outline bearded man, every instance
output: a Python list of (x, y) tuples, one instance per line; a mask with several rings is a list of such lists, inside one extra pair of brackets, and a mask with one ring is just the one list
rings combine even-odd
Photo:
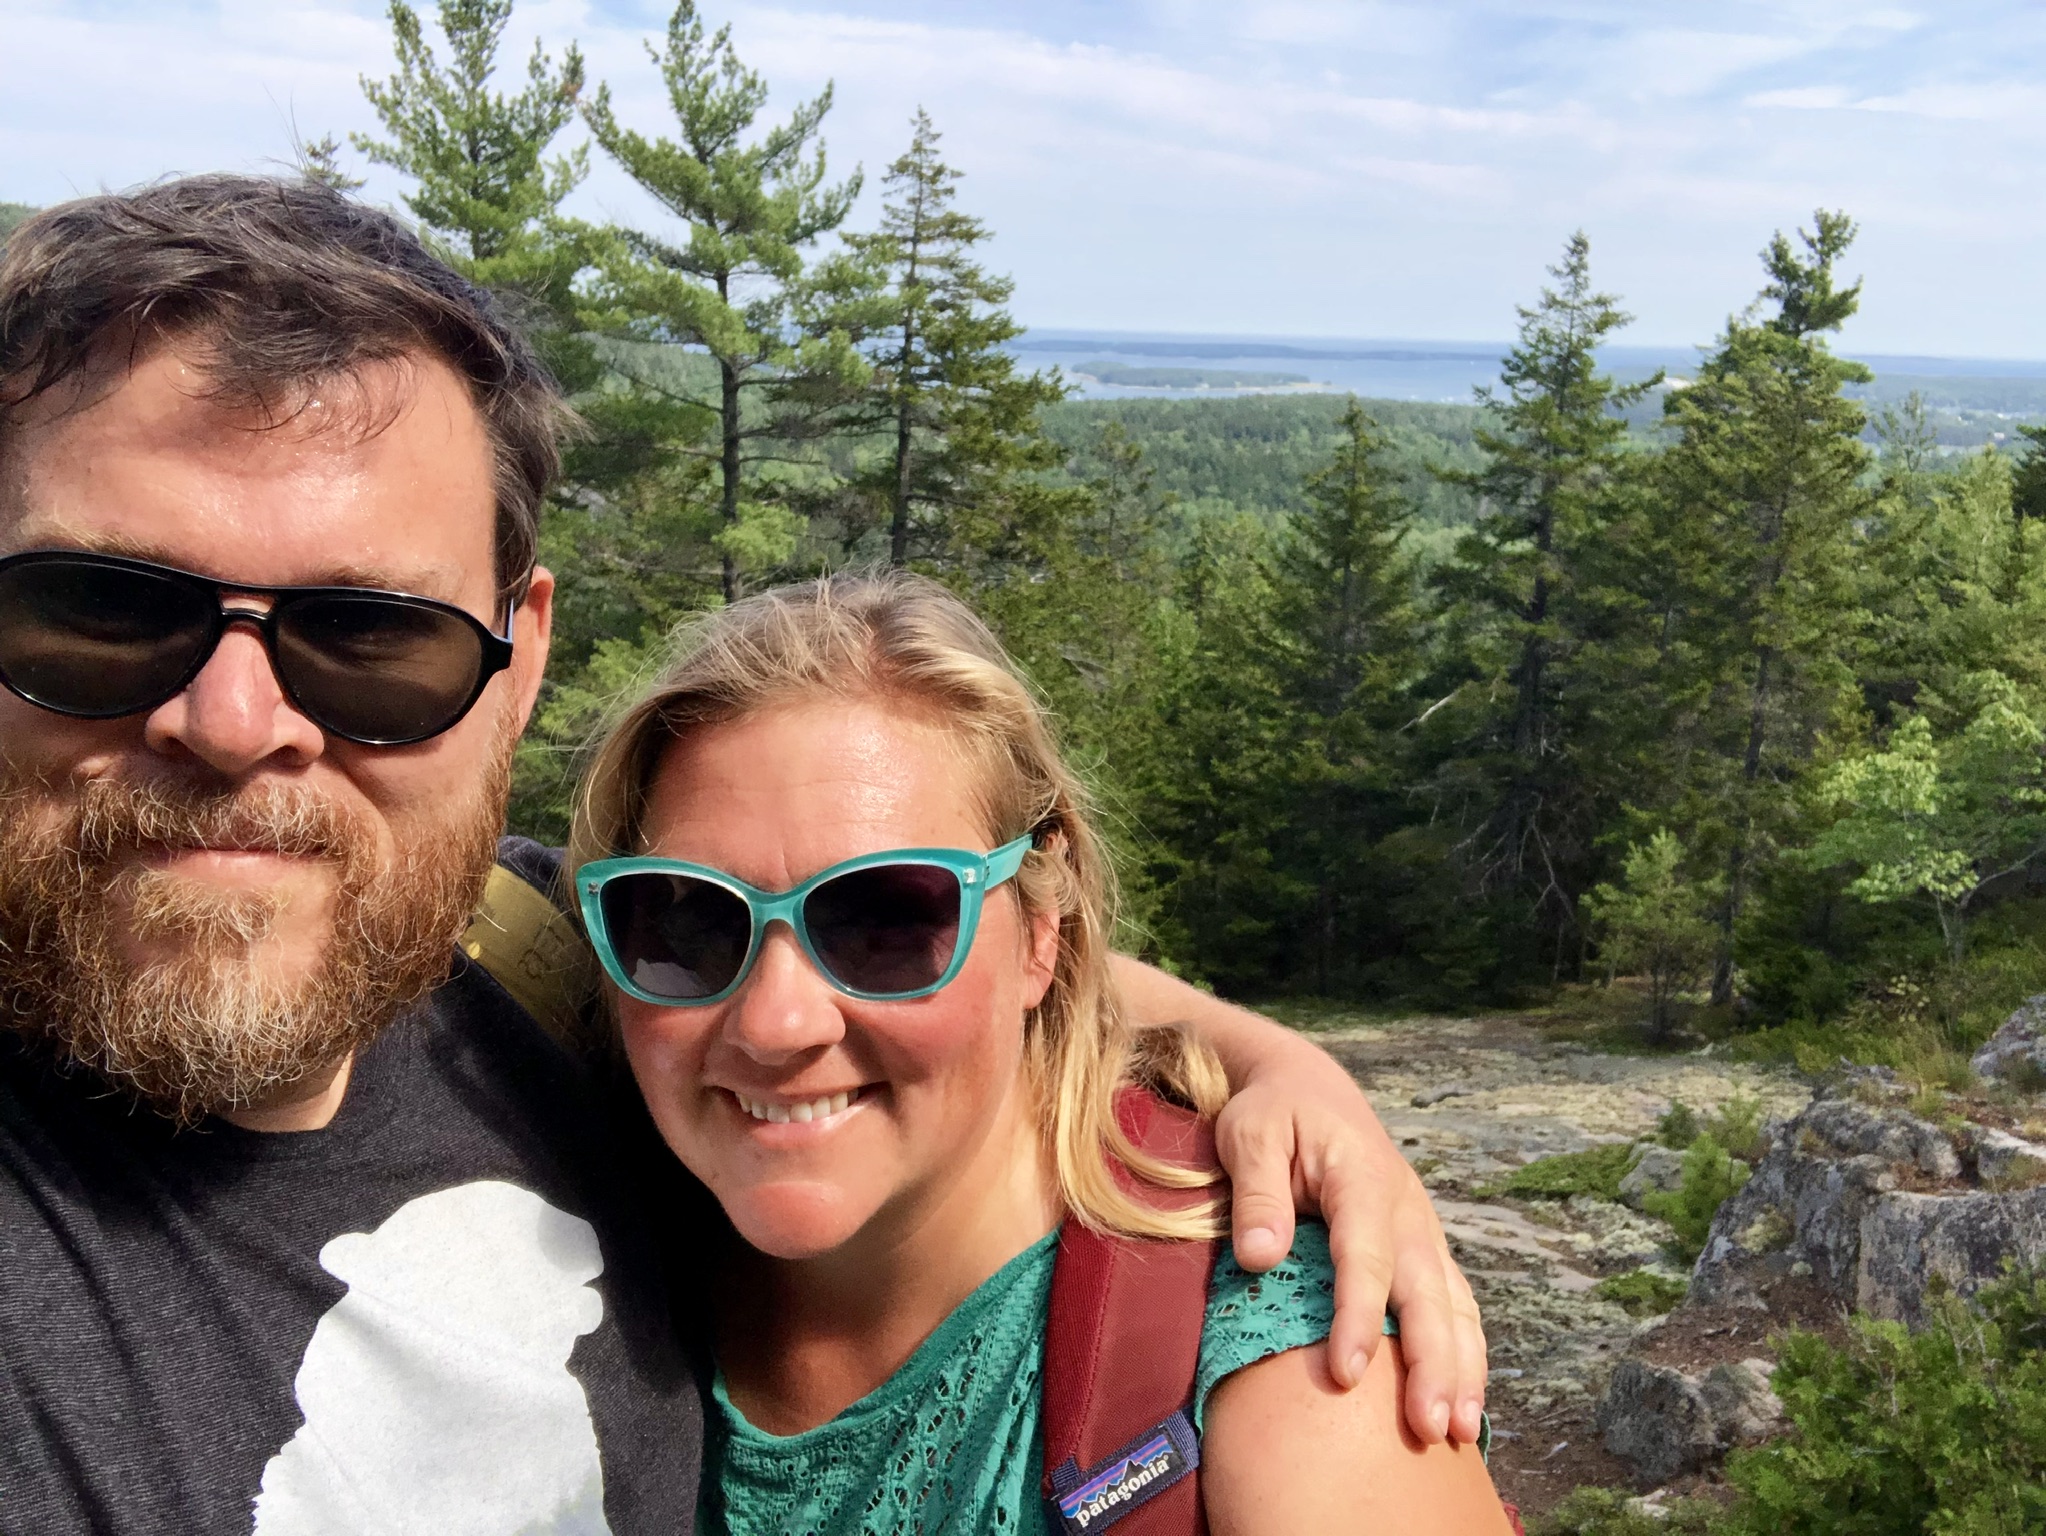
[[(62, 205), (19, 228), (0, 261), (0, 1532), (685, 1532), (692, 1521), (702, 1425), (699, 1384), (685, 1349), (691, 1195), (627, 1092), (567, 1054), (456, 943), (499, 856), (540, 889), (555, 873), (549, 851), (500, 838), (514, 745), (541, 687), (554, 585), (533, 557), (566, 407), (525, 343), (492, 306), (391, 218), (313, 184), (208, 176)], [(1120, 976), (1140, 1017), (1196, 1016), (1244, 1089), (1220, 1125), (1241, 1256), (1262, 1268), (1285, 1252), (1295, 1198), (1327, 1209), (1343, 1270), (1343, 1326), (1361, 1355), (1391, 1288), (1407, 1341), (1410, 1419), (1423, 1437), (1475, 1437), (1484, 1352), (1470, 1300), (1416, 1184), (1339, 1068), (1290, 1037), (1132, 964)]]

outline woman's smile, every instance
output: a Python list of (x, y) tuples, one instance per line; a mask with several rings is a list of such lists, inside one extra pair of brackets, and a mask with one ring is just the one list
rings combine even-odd
[(769, 1146), (806, 1145), (846, 1124), (856, 1112), (870, 1105), (878, 1085), (860, 1085), (830, 1093), (802, 1095), (786, 1093), (750, 1093), (734, 1089), (713, 1090), (736, 1108), (747, 1123), (741, 1129)]

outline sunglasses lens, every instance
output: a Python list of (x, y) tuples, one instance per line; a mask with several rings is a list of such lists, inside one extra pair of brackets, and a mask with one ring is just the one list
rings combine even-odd
[(422, 740), (445, 730), (461, 717), (474, 697), (483, 661), (483, 647), (475, 631), (454, 614), (373, 595), (322, 594), (290, 599), (278, 612), (275, 634), (278, 671), (297, 705), (320, 726), (357, 742), (393, 744)]
[(855, 992), (883, 996), (917, 992), (934, 986), (950, 967), (958, 945), (962, 893), (957, 874), (944, 866), (900, 863), (851, 872), (820, 885), (805, 901), (804, 920), (812, 950), (821, 966), (842, 985)]
[(680, 1002), (713, 997), (730, 987), (740, 974), (752, 942), (752, 917), (746, 903), (732, 891), (692, 876), (661, 871), (621, 875), (602, 886), (601, 909), (606, 934), (625, 975), (646, 994)]
[(172, 578), (86, 561), (48, 560), (19, 563), (0, 572), (0, 678), (25, 697), (54, 711), (84, 716), (113, 717), (153, 706), (177, 692), (211, 640), (216, 609), (208, 592)]

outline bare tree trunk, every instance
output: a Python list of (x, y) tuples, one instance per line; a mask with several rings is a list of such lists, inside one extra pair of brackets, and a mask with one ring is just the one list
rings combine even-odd
[[(721, 362), (721, 513), (724, 526), (728, 531), (738, 526), (741, 477), (741, 398), (739, 377), (732, 365)], [(736, 601), (742, 594), (742, 582), (735, 556), (728, 548), (721, 557), (722, 594), (727, 603)]]
[(1742, 771), (1743, 794), (1728, 862), (1726, 899), (1722, 909), (1720, 947), (1714, 963), (1710, 1000), (1715, 1006), (1732, 1002), (1733, 936), (1744, 905), (1749, 871), (1749, 843), (1753, 827), (1753, 789), (1759, 778), (1766, 735), (1766, 717), (1769, 692), (1774, 683), (1774, 647), (1764, 646), (1757, 653), (1755, 681), (1751, 694), (1750, 724)]
[[(898, 381), (897, 428), (890, 542), (890, 564), (898, 568), (906, 566), (909, 553), (912, 456), (912, 402), (906, 382)], [(909, 332), (906, 327), (903, 354), (905, 370), (911, 350)]]

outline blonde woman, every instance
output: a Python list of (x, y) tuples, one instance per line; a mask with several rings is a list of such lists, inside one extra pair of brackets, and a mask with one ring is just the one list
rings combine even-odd
[[(1042, 1531), (1041, 1374), (1051, 1276), (1063, 1227), (1189, 1242), (1215, 1231), (1213, 1211), (1170, 1194), (1192, 1178), (1132, 1147), (1115, 1119), (1117, 1091), (1141, 1082), (1206, 1113), (1219, 1105), (1217, 1072), (1183, 1036), (1132, 1033), (1107, 985), (1110, 875), (1081, 793), (1040, 707), (979, 621), (940, 588), (912, 578), (838, 578), (750, 598), (705, 619), (664, 677), (606, 738), (586, 779), (571, 856), (577, 896), (611, 980), (626, 1054), (663, 1137), (721, 1205), (733, 1231), (711, 1278), (716, 1379), (704, 1485), (705, 1529), (743, 1532)], [(1209, 1291), (1191, 1419), (1200, 1429), (1198, 1499), (1213, 1532), (1501, 1532), (1509, 1528), (1475, 1447), (1421, 1443), (1402, 1428), (1398, 1348), (1382, 1348), (1354, 1392), (1337, 1388), (1325, 1351), (1333, 1279), (1323, 1230), (1303, 1223), (1291, 1259), (1260, 1280), (1219, 1258)]]

